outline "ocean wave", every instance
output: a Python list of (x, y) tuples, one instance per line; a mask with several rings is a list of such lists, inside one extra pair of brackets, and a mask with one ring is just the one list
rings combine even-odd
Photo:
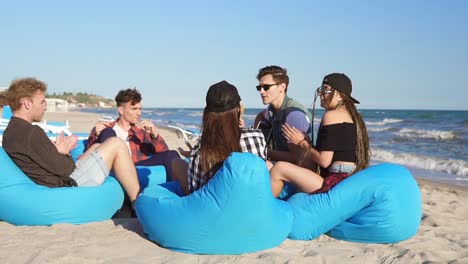
[[(153, 118), (149, 119), (157, 126), (160, 124), (166, 124), (169, 122), (166, 120)], [(142, 120), (144, 120), (143, 118)]]
[(410, 129), (404, 128), (399, 131), (394, 133), (395, 135), (406, 138), (423, 138), (439, 140), (452, 140), (456, 137), (454, 132), (452, 131), (427, 130), (417, 129)]
[(244, 118), (255, 119), (257, 115), (245, 114), (243, 116)]
[(199, 117), (203, 116), (203, 111), (199, 112), (192, 112), (187, 115), (195, 117)]
[(468, 177), (468, 162), (462, 160), (448, 159), (443, 159), (420, 155), (408, 153), (394, 153), (389, 151), (378, 149), (372, 149), (372, 159), (387, 162), (395, 163), (421, 169), (443, 172), (462, 177)]
[(370, 121), (365, 121), (366, 125), (371, 126), (380, 126), (392, 123), (397, 123), (402, 122), (405, 120), (399, 119), (386, 118), (381, 121), (376, 122)]
[(392, 129), (391, 127), (368, 127), (367, 130), (369, 132), (381, 132), (386, 131)]
[(148, 115), (152, 116), (150, 115), (161, 116), (166, 116), (172, 114), (171, 112), (155, 111), (156, 112), (146, 113), (144, 114)]

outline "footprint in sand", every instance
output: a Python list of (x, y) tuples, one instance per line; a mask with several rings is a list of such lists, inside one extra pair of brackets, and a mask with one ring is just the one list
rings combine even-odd
[(433, 217), (430, 216), (426, 214), (423, 214), (422, 218), (421, 221), (422, 219), (422, 224), (432, 226), (430, 227), (435, 227), (439, 226), (433, 218)]
[(306, 249), (301, 252), (304, 257), (309, 257), (318, 255), (318, 252), (317, 252), (312, 249)]

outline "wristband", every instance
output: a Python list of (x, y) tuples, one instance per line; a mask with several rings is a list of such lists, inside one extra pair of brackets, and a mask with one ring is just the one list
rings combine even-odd
[(303, 138), (302, 140), (297, 143), (297, 145), (299, 145), (304, 141), (306, 141), (306, 138)]

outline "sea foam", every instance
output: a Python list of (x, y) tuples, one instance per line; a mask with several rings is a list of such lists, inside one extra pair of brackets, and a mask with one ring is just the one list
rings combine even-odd
[(443, 172), (450, 174), (468, 178), (468, 162), (462, 160), (448, 159), (443, 159), (432, 157), (408, 153), (396, 153), (384, 150), (378, 149), (372, 149), (372, 157), (373, 161), (377, 160), (379, 161), (395, 163), (421, 169)]
[(403, 120), (402, 119), (398, 119), (386, 118), (381, 121), (373, 122), (375, 121), (365, 121), (366, 125), (371, 126), (380, 126), (392, 123), (396, 123), (403, 122)]
[(368, 127), (367, 130), (369, 132), (381, 132), (386, 131), (391, 129), (391, 127)]
[(410, 138), (425, 138), (439, 140), (450, 140), (455, 139), (455, 133), (452, 131), (427, 130), (419, 129), (410, 129), (404, 128), (399, 131), (394, 133), (396, 135), (401, 137)]

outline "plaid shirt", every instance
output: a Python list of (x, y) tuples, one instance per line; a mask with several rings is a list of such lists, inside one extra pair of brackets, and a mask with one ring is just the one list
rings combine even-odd
[[(132, 158), (134, 163), (140, 161), (145, 160), (155, 153), (167, 151), (168, 147), (165, 141), (161, 135), (156, 136), (158, 137), (153, 138), (148, 132), (133, 125), (128, 132), (128, 137), (130, 150), (132, 154)], [(86, 149), (92, 145), (97, 142), (98, 137), (95, 132), (94, 127), (89, 136), (87, 143)], [(115, 127), (116, 121), (109, 123), (108, 127), (111, 128)]]
[[(197, 144), (191, 152), (188, 170), (188, 178), (189, 188), (190, 192), (196, 191), (208, 182), (212, 177), (216, 171), (203, 172), (201, 168), (200, 159), (200, 144)], [(242, 129), (241, 132), (240, 144), (242, 152), (249, 152), (256, 155), (265, 160), (266, 160), (267, 156), (267, 151), (265, 139), (263, 134), (261, 130), (249, 129)]]

